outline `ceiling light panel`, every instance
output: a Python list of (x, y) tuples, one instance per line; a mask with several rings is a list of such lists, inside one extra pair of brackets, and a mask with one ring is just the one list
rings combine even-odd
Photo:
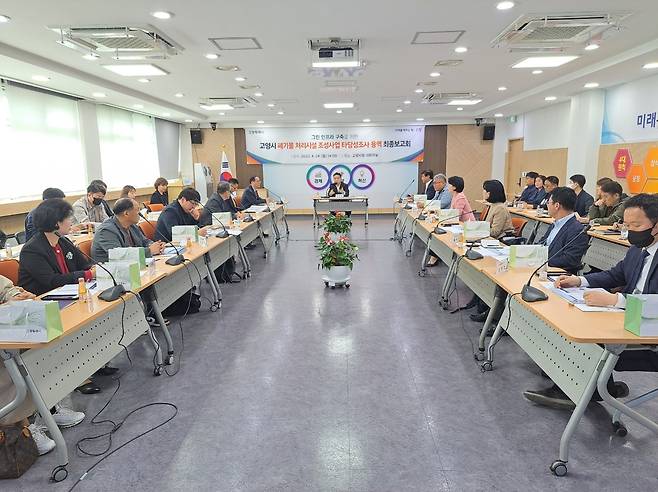
[(324, 108), (327, 109), (350, 109), (354, 107), (354, 103), (324, 103)]
[(209, 41), (215, 45), (220, 50), (259, 50), (263, 48), (255, 37), (223, 37), (219, 38), (209, 38)]
[(455, 31), (423, 31), (417, 32), (411, 42), (411, 44), (454, 44), (460, 39), (465, 32), (464, 30), (457, 30)]
[(110, 65), (101, 65), (105, 68), (119, 75), (131, 77), (142, 76), (159, 76), (166, 75), (169, 73), (154, 64), (126, 64), (122, 65), (116, 64)]
[(570, 62), (578, 58), (578, 56), (543, 56), (541, 57), (528, 57), (512, 66), (515, 68), (553, 68), (561, 66)]

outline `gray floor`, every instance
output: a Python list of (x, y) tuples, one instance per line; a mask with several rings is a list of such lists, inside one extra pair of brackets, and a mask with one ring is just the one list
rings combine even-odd
[[(497, 346), (495, 371), (483, 375), (473, 359), (470, 341), (476, 338), (479, 326), (462, 316), (441, 311), (435, 300), (447, 267), (434, 268), (426, 279), (416, 276), (422, 252), (418, 244), (412, 258), (406, 258), (398, 244), (387, 240), (392, 233), (392, 217), (372, 218), (367, 233), (357, 218), (353, 231), (361, 259), (354, 271), (351, 289), (326, 290), (318, 272), (310, 219), (291, 219), (291, 236), (264, 261), (261, 247), (248, 253), (253, 260), (253, 279), (224, 288), (224, 304), (220, 313), (203, 312), (190, 317), (184, 324), (185, 346), (180, 373), (174, 377), (153, 378), (149, 365), (152, 354), (144, 338), (129, 347), (135, 366), (129, 371), (125, 356), (116, 361), (124, 373), (121, 390), (103, 416), (117, 420), (139, 405), (159, 401), (175, 403), (180, 411), (172, 422), (120, 450), (95, 468), (74, 490), (203, 491), (397, 491), (658, 490), (658, 439), (648, 431), (630, 423), (627, 439), (612, 437), (607, 412), (598, 404), (591, 405), (574, 440), (568, 478), (553, 478), (547, 467), (557, 456), (559, 437), (570, 414), (534, 406), (521, 398), (522, 389), (546, 385), (533, 364), (508, 337)], [(69, 479), (61, 484), (47, 484), (47, 476), (54, 463), (54, 454), (43, 456), (21, 480), (1, 482), (0, 491), (67, 490), (97, 460), (75, 452), (75, 440), (107, 428), (86, 423), (64, 432), (72, 456)], [(114, 447), (162, 421), (172, 412), (167, 408), (152, 407), (133, 416), (114, 436)], [(104, 393), (93, 397), (73, 395), (73, 405), (92, 417), (108, 399), (115, 384), (107, 378)], [(651, 387), (657, 378), (643, 374), (624, 377), (634, 393)], [(658, 415), (658, 403), (644, 408), (654, 416)], [(462, 289), (459, 301), (464, 304), (470, 295)], [(174, 333), (180, 347), (178, 327)]]

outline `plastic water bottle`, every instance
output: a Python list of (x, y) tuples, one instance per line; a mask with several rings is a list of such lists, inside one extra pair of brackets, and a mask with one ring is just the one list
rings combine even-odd
[(620, 233), (620, 238), (624, 240), (627, 240), (628, 238), (628, 226), (624, 223), (622, 223), (620, 227), (621, 235)]

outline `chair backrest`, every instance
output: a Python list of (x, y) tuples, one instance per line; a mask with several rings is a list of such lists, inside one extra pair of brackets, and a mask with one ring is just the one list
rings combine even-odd
[(237, 197), (235, 197), (235, 202), (237, 207), (240, 207), (241, 205), (241, 196)]
[(523, 228), (527, 222), (527, 220), (523, 218), (519, 217), (512, 217), (512, 223), (515, 230), (515, 236), (520, 237), (522, 232)]
[(164, 205), (162, 204), (155, 204), (147, 203), (149, 204), (144, 203), (151, 212), (156, 212), (161, 211), (164, 209)]
[(85, 254), (89, 256), (91, 256), (91, 249), (93, 241), (92, 239), (86, 239), (77, 243), (77, 247)]
[(18, 244), (25, 244), (26, 240), (26, 232), (24, 231), (22, 231), (15, 234), (15, 237)]
[(9, 279), (17, 286), (18, 280), (19, 262), (15, 259), (6, 259), (4, 260), (0, 260), (0, 275), (1, 275)]
[(7, 235), (1, 229), (0, 231), (0, 248), (4, 248), (7, 240)]
[(490, 207), (489, 205), (485, 205), (483, 208), (483, 209), (478, 220), (482, 221), (486, 220), (486, 218), (490, 209)]
[(138, 224), (142, 232), (149, 240), (154, 241), (156, 225), (156, 222), (152, 221), (142, 221)]

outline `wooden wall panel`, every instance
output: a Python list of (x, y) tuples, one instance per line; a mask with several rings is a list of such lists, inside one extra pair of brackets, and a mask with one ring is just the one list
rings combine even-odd
[(475, 125), (449, 125), (447, 129), (446, 162), (446, 176), (457, 175), (465, 179), (465, 193), (473, 208), (477, 210), (477, 199), (482, 199), (482, 183), (491, 177), (492, 154), (493, 150), (493, 141), (482, 141), (482, 128)]
[(193, 163), (202, 163), (210, 165), (212, 172), (213, 182), (216, 186), (219, 180), (219, 172), (221, 164), (222, 151), (226, 152), (232, 174), (236, 176), (236, 159), (234, 129), (223, 128), (219, 128), (214, 131), (210, 129), (201, 129), (203, 142), (202, 144), (192, 145), (192, 159)]
[(425, 127), (424, 154), (424, 161), (419, 163), (417, 182), (417, 188), (418, 192), (424, 192), (424, 188), (420, 179), (421, 172), (427, 170), (431, 170), (435, 173), (445, 173), (446, 169), (446, 151), (448, 127), (445, 125), (430, 125)]
[(617, 150), (623, 148), (630, 150), (632, 160), (634, 164), (643, 164), (648, 151), (652, 147), (658, 147), (658, 142), (652, 142), (631, 143), (617, 144), (601, 145), (599, 150), (598, 177), (609, 177), (617, 181), (622, 185), (624, 192), (628, 193), (627, 179), (623, 178), (616, 178), (614, 172), (613, 163)]
[(566, 184), (567, 155), (568, 151), (567, 148), (538, 150), (527, 151), (523, 150), (523, 139), (510, 140), (506, 162), (505, 181), (505, 189), (510, 200), (514, 194), (520, 193), (525, 186), (525, 182), (519, 184), (520, 172), (535, 171), (546, 176), (553, 175), (558, 177), (560, 181), (560, 186)]

